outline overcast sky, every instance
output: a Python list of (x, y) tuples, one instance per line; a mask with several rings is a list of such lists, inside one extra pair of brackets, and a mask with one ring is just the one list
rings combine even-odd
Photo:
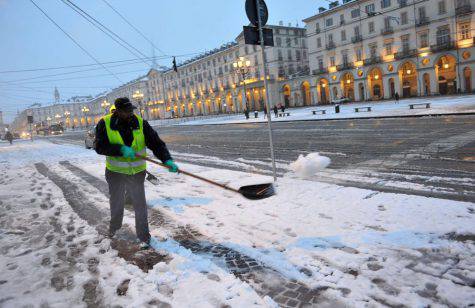
[[(3, 113), (5, 122), (10, 122), (16, 113), (35, 103), (50, 104), (53, 100), (54, 87), (57, 86), (63, 100), (75, 95), (94, 95), (118, 86), (122, 83), (102, 68), (95, 66), (28, 72), (4, 72), (8, 71), (92, 64), (93, 60), (71, 41), (28, 0), (0, 0), (0, 96), (0, 109)], [(195, 54), (218, 47), (222, 44), (234, 40), (241, 30), (243, 25), (248, 23), (244, 10), (244, 0), (105, 0), (110, 4), (149, 39), (153, 42), (159, 51), (155, 52), (156, 56), (169, 55), (184, 55)], [(128, 60), (136, 58), (133, 54), (94, 27), (60, 0), (32, 0), (41, 8), (93, 56), (101, 62)], [(152, 53), (152, 46), (126, 23), (102, 0), (70, 0), (75, 4), (102, 23), (142, 53), (150, 57)], [(302, 19), (313, 15), (321, 5), (328, 6), (325, 0), (266, 0), (270, 15), (268, 24), (277, 24), (281, 20), (288, 24), (303, 26)], [(131, 80), (146, 72), (150, 68), (138, 60), (136, 63), (126, 62), (117, 63), (109, 69), (124, 82)], [(157, 61), (162, 65), (170, 66), (171, 59)], [(178, 62), (185, 60), (191, 56), (177, 58)], [(90, 70), (83, 72), (76, 72), (80, 70)]]

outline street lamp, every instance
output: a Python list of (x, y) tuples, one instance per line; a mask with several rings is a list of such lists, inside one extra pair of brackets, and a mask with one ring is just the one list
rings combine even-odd
[(56, 120), (57, 124), (58, 122), (61, 117), (61, 115), (57, 114), (55, 116)]
[(136, 90), (133, 94), (132, 96), (135, 101), (136, 99), (139, 105), (140, 110), (140, 114), (143, 118), (144, 116), (144, 112), (142, 106), (142, 100), (144, 96), (145, 95), (138, 90)]
[(64, 114), (64, 115), (66, 119), (66, 123), (69, 128), (70, 125), (70, 119), (69, 117), (71, 113), (69, 111), (65, 111)]
[(51, 124), (51, 117), (48, 116), (46, 119), (48, 123), (48, 126), (52, 125)]
[(107, 109), (110, 105), (110, 103), (106, 100), (105, 100), (101, 103), (101, 107), (105, 110), (106, 115), (108, 113)]
[(88, 126), (88, 122), (87, 113), (90, 111), (88, 107), (86, 106), (85, 106), (81, 109), (85, 116), (86, 126), (86, 127)]
[(246, 108), (249, 112), (249, 107), (247, 102), (246, 83), (245, 78), (246, 80), (246, 75), (250, 72), (250, 68), (251, 64), (250, 60), (246, 60), (244, 57), (240, 57), (234, 62), (233, 63), (233, 67), (236, 73), (240, 76), (243, 83), (243, 90), (244, 94), (243, 98), (243, 102), (246, 107)]

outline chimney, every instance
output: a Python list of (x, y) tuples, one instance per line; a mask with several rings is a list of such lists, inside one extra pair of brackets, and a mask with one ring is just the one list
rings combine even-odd
[(327, 8), (321, 7), (320, 6), (318, 10), (319, 12), (320, 13), (321, 13), (327, 10), (325, 9)]
[(283, 26), (284, 25), (283, 21), (279, 21), (279, 26)]
[(334, 1), (329, 4), (329, 9), (332, 9), (338, 6), (339, 4), (339, 2), (338, 1)]

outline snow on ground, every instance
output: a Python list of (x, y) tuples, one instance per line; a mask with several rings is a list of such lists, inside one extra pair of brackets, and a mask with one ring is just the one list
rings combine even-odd
[[(184, 225), (189, 224), (214, 241), (244, 253), (273, 268), (289, 278), (298, 280), (313, 288), (326, 287), (345, 291), (331, 295), (349, 306), (397, 305), (418, 306), (437, 305), (468, 306), (475, 303), (473, 288), (475, 265), (475, 246), (472, 240), (454, 240), (454, 238), (473, 237), (475, 233), (475, 204), (416, 196), (385, 193), (295, 178), (290, 174), (278, 180), (276, 196), (260, 201), (251, 201), (229, 191), (224, 191), (183, 175), (172, 174), (149, 164), (149, 170), (159, 177), (160, 183), (157, 187), (146, 182), (147, 198), (150, 208), (157, 208)], [(171, 240), (158, 241), (167, 235), (164, 230), (151, 230), (155, 238), (154, 247), (171, 255), (173, 261), (159, 263), (147, 274), (116, 256), (105, 239), (97, 243), (98, 235), (68, 207), (59, 189), (36, 172), (31, 163), (44, 161), (55, 171), (81, 185), (98, 208), (108, 209), (107, 199), (93, 186), (71, 174), (56, 162), (66, 159), (95, 176), (104, 178), (104, 159), (91, 151), (75, 146), (56, 145), (42, 141), (25, 142), (12, 145), (0, 144), (0, 167), (2, 171), (0, 231), (0, 263), (5, 269), (0, 280), (0, 300), (11, 297), (2, 304), (13, 307), (29, 303), (38, 303), (39, 298), (50, 303), (66, 303), (73, 306), (81, 302), (85, 282), (96, 279), (102, 289), (104, 303), (134, 306), (153, 300), (170, 303), (178, 307), (195, 305), (200, 298), (199, 306), (217, 306), (221, 304), (244, 307), (253, 305), (272, 306), (272, 300), (260, 298), (251, 287), (208, 260), (192, 253)], [(235, 187), (250, 183), (271, 181), (269, 177), (240, 172), (183, 164), (177, 161), (181, 168)], [(64, 232), (71, 220), (75, 230), (84, 230), (69, 242), (65, 242), (65, 234), (55, 231), (52, 217), (56, 217)], [(62, 261), (64, 247), (58, 246), (59, 241), (67, 245), (68, 250), (83, 249), (74, 262)], [(131, 278), (128, 296), (115, 296), (116, 285), (126, 277)], [(63, 275), (66, 286), (57, 291), (52, 283), (54, 275)], [(93, 257), (98, 259), (97, 275), (88, 270), (88, 260)], [(125, 223), (133, 227), (133, 213), (126, 212)], [(46, 256), (50, 258), (46, 265), (40, 265)], [(235, 164), (245, 167), (249, 162), (243, 161)], [(41, 206), (45, 201), (49, 204), (44, 211)], [(219, 279), (212, 277), (204, 273), (214, 273)], [(74, 283), (67, 286), (71, 275)], [(104, 254), (97, 253), (101, 249), (107, 250)], [(48, 243), (49, 235), (54, 239)]]
[[(300, 108), (288, 108), (285, 112), (290, 112), (290, 116), (276, 118), (273, 116), (272, 121), (316, 120), (327, 119), (361, 118), (370, 117), (404, 116), (425, 115), (438, 114), (461, 113), (475, 112), (475, 95), (459, 96), (427, 97), (422, 98), (402, 99), (397, 103), (393, 100), (374, 102), (360, 102), (340, 105), (340, 113), (335, 113), (335, 108), (333, 105), (319, 106), (315, 106)], [(251, 112), (250, 119), (246, 120), (243, 114), (225, 117), (198, 119), (179, 123), (175, 125), (195, 125), (218, 124), (243, 123), (268, 122), (263, 116), (263, 112), (259, 112), (258, 118), (254, 118), (254, 113)], [(427, 109), (423, 106), (416, 106), (416, 109), (409, 109), (409, 105), (416, 103), (431, 103), (431, 108)], [(372, 112), (355, 112), (355, 107), (372, 106)], [(321, 114), (313, 115), (311, 110), (325, 110), (327, 114)]]

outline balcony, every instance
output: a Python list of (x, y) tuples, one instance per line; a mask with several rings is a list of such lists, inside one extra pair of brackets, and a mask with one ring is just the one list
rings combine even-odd
[(394, 33), (394, 29), (391, 27), (386, 27), (382, 29), (381, 30), (381, 35), (388, 35)]
[(368, 65), (376, 64), (381, 62), (381, 57), (379, 56), (374, 56), (363, 60), (363, 65), (367, 66)]
[(357, 35), (357, 36), (352, 37), (352, 40), (351, 38), (352, 43), (354, 43), (361, 42), (363, 39), (361, 35)]
[(329, 50), (334, 49), (336, 47), (334, 42), (330, 42), (326, 45), (326, 49)]
[(394, 54), (394, 58), (397, 60), (398, 60), (415, 56), (417, 52), (417, 50), (415, 49), (405, 49), (407, 50), (403, 50)]
[(470, 3), (462, 5), (456, 7), (456, 15), (462, 15), (467, 14), (472, 12)]
[(416, 20), (416, 27), (419, 27), (424, 26), (430, 23), (430, 22), (429, 18), (425, 17), (423, 17)]
[(312, 71), (312, 75), (317, 75), (324, 74), (328, 73), (328, 72), (327, 68), (324, 68), (323, 67), (313, 70)]
[(353, 63), (344, 63), (342, 64), (336, 66), (338, 67), (336, 67), (338, 71), (349, 70), (354, 68), (354, 67)]
[(430, 49), (431, 49), (432, 52), (436, 52), (448, 50), (451, 50), (455, 48), (455, 44), (454, 41), (446, 41), (448, 42), (439, 43), (435, 45), (431, 45)]

